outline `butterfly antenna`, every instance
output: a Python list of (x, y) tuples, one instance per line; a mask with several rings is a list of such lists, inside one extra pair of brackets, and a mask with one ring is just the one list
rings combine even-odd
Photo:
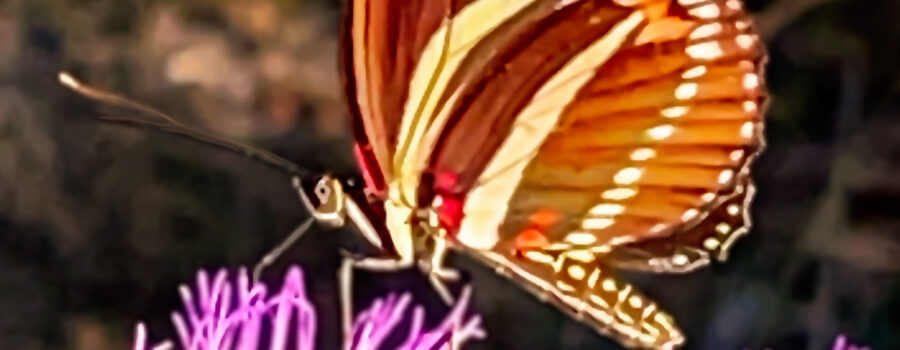
[(312, 176), (313, 172), (303, 168), (292, 162), (270, 152), (247, 145), (242, 144), (217, 136), (206, 133), (198, 129), (186, 125), (154, 109), (128, 99), (119, 95), (92, 87), (81, 82), (67, 72), (59, 72), (58, 79), (62, 85), (87, 98), (109, 106), (123, 109), (114, 113), (108, 113), (96, 117), (102, 121), (154, 128), (169, 133), (178, 135), (244, 155), (295, 176), (306, 177)]

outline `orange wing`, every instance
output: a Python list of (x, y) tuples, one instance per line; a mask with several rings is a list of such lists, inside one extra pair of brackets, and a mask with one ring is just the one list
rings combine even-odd
[(684, 21), (696, 22), (685, 34), (685, 38), (623, 48), (597, 71), (594, 78), (580, 90), (527, 168), (510, 204), (509, 215), (502, 226), (503, 238), (511, 240), (532, 226), (527, 214), (540, 210), (558, 212), (563, 219), (541, 232), (551, 242), (574, 245), (588, 245), (607, 250), (623, 244), (679, 234), (701, 223), (726, 198), (740, 188), (739, 178), (746, 177), (749, 162), (762, 144), (760, 112), (762, 96), (759, 60), (761, 53), (756, 37), (748, 32), (748, 23), (733, 1), (707, 1), (685, 11)]
[[(497, 245), (521, 248), (521, 244), (551, 244), (595, 247), (606, 251), (625, 244), (675, 235), (699, 224), (726, 198), (749, 185), (740, 183), (747, 177), (749, 163), (762, 146), (761, 106), (763, 98), (760, 70), (762, 49), (738, 0), (600, 0), (568, 2), (545, 11), (519, 14), (489, 44), (485, 38), (471, 52), (488, 56), (476, 70), (482, 72), (465, 80), (463, 97), (450, 107), (451, 114), (432, 153), (429, 168), (435, 175), (434, 182), (422, 181), (423, 192), (464, 203), (458, 220), (445, 220), (457, 229), (459, 242), (472, 248), (489, 249)], [(475, 59), (459, 70), (465, 72)], [(529, 23), (528, 14), (539, 18)]]
[(738, 0), (579, 0), (357, 1), (350, 12), (348, 67), (353, 80), (348, 85), (360, 122), (357, 130), (367, 168), (383, 177), (390, 194), (385, 203), (391, 237), (410, 255), (414, 228), (409, 219), (431, 204), (444, 227), (454, 234), (455, 245), (497, 268), (527, 288), (629, 345), (667, 349), (684, 341), (670, 317), (628, 285), (614, 279), (612, 266), (661, 271), (684, 271), (707, 262), (710, 250), (722, 256), (748, 223), (744, 214), (753, 190), (748, 173), (749, 164), (762, 145), (760, 112), (763, 98), (760, 70), (762, 49)]
[[(528, 44), (499, 58), (500, 73), (482, 79), (478, 89), (457, 111), (433, 153), (430, 165), (435, 174), (434, 191), (439, 212), (446, 212), (444, 222), (455, 229), (459, 248), (475, 255), (554, 304), (630, 345), (662, 349), (675, 347), (684, 340), (671, 318), (627, 284), (614, 279), (613, 266), (661, 272), (684, 272), (708, 263), (710, 252), (723, 259), (732, 243), (750, 226), (746, 211), (754, 191), (749, 175), (750, 163), (763, 146), (761, 112), (764, 99), (761, 72), (763, 50), (738, 0), (611, 0), (572, 2), (569, 17), (529, 38)], [(561, 30), (565, 25), (576, 23), (581, 18), (581, 32)], [(543, 50), (556, 54), (528, 56)]]

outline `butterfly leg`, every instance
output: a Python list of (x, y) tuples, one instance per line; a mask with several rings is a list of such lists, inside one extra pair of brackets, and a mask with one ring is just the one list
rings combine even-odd
[(342, 318), (342, 324), (345, 337), (350, 337), (352, 330), (353, 309), (352, 302), (353, 273), (355, 269), (359, 269), (376, 272), (390, 272), (402, 270), (413, 266), (413, 260), (401, 258), (385, 258), (363, 257), (354, 256), (348, 253), (344, 253), (344, 257), (338, 273), (338, 278)]
[(460, 276), (459, 271), (449, 267), (445, 266), (445, 259), (448, 248), (446, 238), (442, 237), (438, 237), (434, 239), (435, 244), (431, 259), (429, 269), (427, 273), (440, 279), (446, 281), (458, 281)]
[(427, 275), (429, 281), (442, 300), (449, 305), (453, 304), (455, 299), (445, 282), (453, 282), (458, 281), (460, 276), (459, 271), (445, 266), (445, 260), (447, 249), (447, 242), (445, 236), (433, 236), (434, 245), (431, 251), (431, 257), (427, 260), (419, 260), (419, 267), (423, 273)]
[(264, 269), (272, 264), (276, 260), (289, 248), (294, 245), (299, 238), (307, 231), (314, 221), (314, 218), (310, 217), (300, 225), (286, 238), (278, 245), (263, 257), (259, 261), (255, 266), (253, 272), (253, 280), (254, 284), (258, 282), (261, 274)]
[(450, 290), (442, 279), (436, 275), (432, 274), (428, 276), (429, 281), (442, 300), (444, 302), (448, 305), (452, 305), (454, 303), (455, 299)]

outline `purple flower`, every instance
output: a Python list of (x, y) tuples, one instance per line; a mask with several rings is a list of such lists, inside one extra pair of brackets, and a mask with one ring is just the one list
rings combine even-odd
[[(870, 350), (870, 347), (865, 347), (853, 345), (848, 342), (845, 335), (842, 334), (837, 337), (833, 346), (832, 350)], [(748, 349), (743, 349), (746, 350)]]
[(843, 334), (838, 336), (833, 347), (833, 350), (870, 350), (870, 347), (864, 347), (853, 345), (849, 343)]
[[(269, 297), (264, 284), (251, 285), (246, 269), (240, 269), (236, 284), (229, 283), (226, 270), (220, 270), (211, 281), (206, 271), (198, 271), (195, 294), (184, 284), (179, 289), (185, 308), (184, 313), (173, 312), (172, 319), (183, 350), (226, 350), (287, 349), (288, 344), (294, 344), (296, 350), (314, 350), (316, 330), (316, 310), (307, 297), (301, 268), (294, 266), (287, 271), (281, 291)], [(449, 314), (438, 326), (430, 330), (424, 330), (424, 308), (414, 306), (406, 339), (396, 350), (434, 350), (457, 349), (467, 340), (484, 338), (479, 316), (465, 317), (466, 310), (472, 291), (467, 287)], [(383, 348), (387, 339), (410, 312), (411, 297), (407, 294), (397, 295), (393, 294), (376, 301), (356, 318), (349, 340), (345, 339), (344, 350), (374, 350)], [(166, 341), (152, 346), (148, 344), (146, 326), (142, 323), (137, 323), (133, 350), (164, 350), (176, 348), (172, 341)]]

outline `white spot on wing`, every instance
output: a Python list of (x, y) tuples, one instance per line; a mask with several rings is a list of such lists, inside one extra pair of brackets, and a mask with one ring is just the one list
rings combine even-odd
[(670, 107), (662, 110), (661, 113), (664, 117), (669, 118), (678, 118), (684, 116), (689, 111), (689, 107), (683, 106), (677, 106), (675, 107)]
[(668, 138), (675, 132), (675, 127), (671, 125), (665, 124), (647, 130), (648, 136), (654, 140), (663, 140)]
[(724, 52), (719, 42), (715, 41), (710, 41), (696, 44), (687, 47), (685, 51), (689, 56), (695, 59), (710, 60), (718, 58), (722, 56)]
[(583, 220), (582, 227), (585, 229), (595, 230), (604, 229), (610, 226), (614, 223), (614, 219), (604, 218), (588, 218)]
[(586, 271), (580, 266), (577, 265), (573, 265), (568, 267), (567, 271), (570, 277), (574, 279), (579, 280), (583, 279), (586, 275)]
[(715, 22), (713, 23), (708, 23), (700, 26), (693, 30), (690, 34), (690, 39), (700, 39), (710, 37), (721, 33), (723, 28), (721, 23)]
[(698, 85), (695, 83), (685, 83), (678, 86), (675, 91), (675, 97), (680, 100), (687, 100), (692, 98), (696, 96), (698, 92)]
[(597, 205), (590, 209), (589, 214), (595, 216), (613, 216), (621, 214), (625, 210), (624, 206), (617, 204), (607, 204), (606, 203)]
[(630, 167), (628, 168), (624, 168), (614, 175), (614, 183), (621, 185), (625, 185), (632, 184), (639, 180), (642, 175), (643, 171), (638, 168)]
[(693, 79), (698, 78), (706, 74), (708, 70), (706, 66), (697, 66), (690, 69), (686, 71), (682, 74), (682, 78), (687, 79)]
[(756, 112), (758, 110), (758, 106), (756, 102), (752, 101), (745, 101), (743, 104), (743, 108), (745, 112), (750, 113)]
[(719, 247), (721, 243), (716, 239), (712, 237), (711, 237), (704, 240), (703, 245), (706, 249), (710, 250), (714, 250), (718, 248)]
[(602, 193), (602, 198), (610, 200), (622, 200), (630, 198), (636, 195), (637, 191), (633, 189), (629, 188), (614, 188), (616, 189), (607, 190)]
[(571, 292), (575, 290), (575, 288), (571, 285), (562, 281), (557, 281), (556, 283), (558, 288), (566, 292)]
[(750, 138), (754, 136), (753, 135), (755, 127), (753, 122), (748, 121), (743, 124), (740, 132), (742, 137), (746, 138)]
[(630, 153), (630, 158), (635, 161), (645, 161), (656, 157), (656, 151), (650, 148), (640, 148)]
[(641, 308), (643, 304), (643, 300), (638, 296), (634, 295), (629, 298), (629, 303), (632, 307), (637, 308)]
[(567, 235), (565, 239), (568, 242), (577, 245), (588, 245), (592, 244), (596, 241), (596, 237), (592, 233), (586, 232), (574, 232)]
[(728, 223), (722, 222), (718, 224), (717, 224), (715, 228), (716, 231), (720, 234), (725, 235), (731, 232), (731, 227)]
[(536, 262), (548, 264), (552, 264), (554, 261), (553, 257), (547, 254), (537, 251), (526, 251), (524, 254), (525, 257), (531, 260)]
[(696, 209), (692, 208), (685, 211), (681, 217), (682, 221), (688, 221), (692, 219), (698, 215), (699, 211)]
[(605, 278), (601, 284), (601, 288), (605, 291), (615, 291), (617, 288), (615, 281), (613, 279), (607, 278), (606, 280)]
[(729, 215), (733, 216), (737, 216), (740, 212), (740, 208), (739, 205), (735, 204), (729, 204), (726, 209)]
[(594, 261), (595, 259), (594, 255), (588, 250), (582, 249), (577, 250), (571, 250), (565, 253), (565, 257), (572, 259), (582, 262), (587, 263)]
[(599, 269), (595, 268), (588, 279), (587, 283), (590, 288), (594, 288), (598, 279), (599, 279), (600, 271)]
[(726, 184), (732, 180), (734, 173), (732, 170), (728, 169), (721, 172), (719, 176), (718, 180), (720, 184)]
[(706, 19), (718, 18), (721, 14), (721, 9), (714, 3), (709, 4), (705, 5), (695, 8), (688, 10), (689, 14), (695, 17)]
[(755, 89), (759, 87), (759, 78), (756, 74), (752, 73), (747, 73), (749, 74), (744, 75), (743, 82), (743, 87), (746, 89), (751, 90)]
[(753, 36), (746, 34), (741, 34), (736, 37), (735, 40), (739, 47), (743, 48), (744, 49), (748, 49), (752, 47), (755, 42)]

